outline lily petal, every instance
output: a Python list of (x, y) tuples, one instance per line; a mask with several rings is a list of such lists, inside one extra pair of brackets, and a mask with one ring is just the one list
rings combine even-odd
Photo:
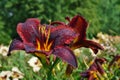
[(76, 44), (73, 44), (72, 48), (74, 48), (72, 49), (82, 47), (91, 48), (95, 54), (98, 52), (98, 49), (104, 50), (104, 48), (99, 44), (93, 41), (87, 40), (83, 40), (78, 42), (74, 43)]
[(35, 46), (33, 45), (35, 44), (29, 43), (23, 45), (25, 46), (25, 51), (28, 53), (38, 53), (48, 55), (52, 54), (51, 53), (51, 51), (47, 52), (48, 51), (37, 50)]
[(84, 40), (84, 46), (92, 49), (95, 54), (97, 54), (98, 50), (98, 49), (103, 50), (104, 50), (103, 46), (102, 46), (99, 44), (93, 41), (88, 40)]
[(54, 49), (53, 54), (65, 61), (69, 64), (76, 68), (77, 66), (77, 62), (76, 58), (74, 54), (68, 47), (58, 46)]
[[(39, 26), (40, 22), (38, 19), (35, 18), (31, 18), (27, 20), (25, 23), (20, 23), (17, 25), (17, 32), (20, 36), (24, 43), (30, 43), (30, 42), (34, 42), (35, 39), (35, 35), (37, 35), (35, 34), (35, 30), (38, 30), (36, 29)], [(34, 29), (35, 29), (35, 30)]]
[(55, 44), (53, 45), (56, 46), (66, 44), (70, 44), (76, 37), (77, 36), (79, 35), (71, 28), (67, 26), (63, 25), (59, 25), (59, 26), (54, 27), (56, 28), (51, 29), (51, 34), (50, 38), (53, 39)]
[(79, 36), (79, 40), (87, 39), (86, 38), (86, 31), (88, 24), (87, 22), (82, 16), (78, 15), (74, 17), (73, 17), (71, 21), (70, 21), (68, 25), (74, 29), (74, 30), (80, 34)]
[(24, 45), (22, 41), (20, 40), (22, 39), (14, 39), (11, 43), (9, 48), (8, 55), (10, 55), (10, 52), (14, 50), (24, 50)]

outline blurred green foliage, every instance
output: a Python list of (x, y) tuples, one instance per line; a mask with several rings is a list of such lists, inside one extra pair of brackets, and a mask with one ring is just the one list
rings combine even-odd
[(75, 15), (80, 14), (86, 18), (89, 23), (90, 28), (88, 28), (87, 34), (89, 38), (95, 37), (97, 33), (101, 31), (104, 33), (108, 33), (113, 35), (117, 35), (120, 34), (120, 0), (0, 0), (0, 44), (8, 44), (12, 38), (16, 37), (17, 35), (16, 31), (16, 27), (19, 22), (23, 22), (28, 18), (32, 17), (41, 19), (41, 22), (44, 23), (48, 23), (50, 19), (52, 21), (58, 20), (61, 21), (65, 21), (65, 17), (68, 16), (72, 17)]

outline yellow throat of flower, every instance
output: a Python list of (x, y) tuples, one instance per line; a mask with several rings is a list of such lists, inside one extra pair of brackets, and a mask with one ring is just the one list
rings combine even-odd
[(40, 42), (37, 38), (36, 42), (37, 40), (37, 49), (40, 50), (46, 51), (50, 51), (53, 41), (49, 42), (50, 34), (50, 29), (48, 29), (47, 31), (46, 26), (39, 26), (39, 31), (40, 31), (42, 35), (45, 39), (44, 38), (45, 41)]
[[(37, 50), (39, 50), (48, 52), (52, 49), (51, 48), (53, 41), (49, 41), (50, 37), (50, 29), (46, 29), (46, 26), (39, 26), (39, 28), (38, 28), (41, 35), (41, 38), (43, 39), (38, 40), (40, 39), (36, 39), (36, 40), (37, 48), (36, 46)], [(43, 55), (39, 53), (35, 53), (36, 55), (40, 57), (44, 55), (43, 53)]]

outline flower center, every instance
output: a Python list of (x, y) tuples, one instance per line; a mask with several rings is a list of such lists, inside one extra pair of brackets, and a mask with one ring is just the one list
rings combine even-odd
[(52, 50), (51, 49), (51, 48), (53, 41), (51, 41), (49, 40), (50, 36), (50, 28), (48, 29), (46, 29), (46, 26), (39, 26), (39, 32), (40, 38), (37, 38), (36, 40), (37, 46), (37, 50), (48, 51)]

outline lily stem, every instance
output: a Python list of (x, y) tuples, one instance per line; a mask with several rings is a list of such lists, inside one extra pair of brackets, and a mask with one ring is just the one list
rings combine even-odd
[(47, 74), (47, 80), (51, 80), (52, 78), (52, 71), (55, 66), (59, 63), (60, 59), (58, 58), (56, 58), (56, 59), (49, 69), (49, 70)]

